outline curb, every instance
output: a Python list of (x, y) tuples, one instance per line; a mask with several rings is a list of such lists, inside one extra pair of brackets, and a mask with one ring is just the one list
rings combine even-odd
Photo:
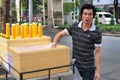
[(116, 34), (108, 33), (102, 33), (103, 36), (109, 36), (116, 37), (120, 37), (120, 33)]

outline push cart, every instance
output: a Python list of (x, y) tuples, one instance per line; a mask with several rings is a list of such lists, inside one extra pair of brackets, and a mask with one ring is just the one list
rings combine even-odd
[[(48, 71), (48, 75), (47, 76), (43, 76), (29, 79), (25, 79), (28, 80), (45, 80), (43, 79), (47, 80), (45, 79), (50, 80), (53, 78), (58, 78), (56, 79), (61, 80), (61, 77), (68, 76), (70, 76), (74, 74), (74, 65), (75, 64), (71, 63), (68, 65), (61, 66), (49, 68), (41, 69), (32, 71), (24, 72), (20, 72), (18, 71), (12, 66), (8, 63), (0, 56), (0, 60), (1, 58), (0, 63), (1, 67), (5, 70), (5, 79), (8, 80), (10, 80), (8, 78), (8, 74), (11, 74), (14, 79), (17, 80), (24, 80), (23, 77), (24, 74), (28, 74), (33, 73), (44, 71)], [(54, 74), (51, 75), (51, 70), (60, 68), (64, 68), (62, 67), (69, 67), (73, 68), (73, 69), (67, 72), (65, 72)], [(6, 68), (3, 64), (3, 62), (4, 62), (10, 66), (10, 68), (11, 68), (16, 71), (19, 75), (21, 77), (17, 78), (14, 74), (15, 73), (13, 73)]]

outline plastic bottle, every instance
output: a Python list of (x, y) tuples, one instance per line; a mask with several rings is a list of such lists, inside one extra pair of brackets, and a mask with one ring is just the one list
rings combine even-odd
[(6, 36), (9, 37), (10, 37), (10, 24), (8, 23), (6, 23)]

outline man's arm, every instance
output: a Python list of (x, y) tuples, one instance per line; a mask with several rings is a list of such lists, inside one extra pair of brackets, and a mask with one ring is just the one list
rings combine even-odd
[(101, 58), (101, 47), (96, 47), (95, 50), (95, 61), (96, 67), (95, 76), (94, 80), (100, 80), (100, 70)]
[(101, 58), (101, 47), (96, 47), (95, 52), (95, 58), (96, 70), (98, 72), (100, 72), (100, 68)]
[(56, 47), (56, 45), (62, 37), (67, 35), (67, 34), (65, 30), (63, 30), (61, 31), (55, 35), (54, 39), (53, 40), (52, 47)]

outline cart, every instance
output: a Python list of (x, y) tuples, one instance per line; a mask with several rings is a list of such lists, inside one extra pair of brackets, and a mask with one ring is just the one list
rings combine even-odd
[[(17, 80), (21, 80), (33, 78), (33, 80), (35, 80), (36, 79), (32, 77), (40, 76), (39, 79), (40, 80), (46, 79), (50, 80), (52, 77), (56, 77), (60, 80), (61, 78), (61, 76), (67, 76), (64, 74), (72, 75), (73, 73), (74, 72), (70, 70), (70, 67), (73, 67), (73, 64), (70, 63), (70, 51), (69, 47), (68, 47), (64, 45), (58, 45), (58, 47), (53, 49), (48, 48), (50, 43), (51, 41), (50, 37), (44, 36), (40, 38), (36, 38), (30, 39), (32, 38), (20, 39), (5, 39), (1, 37), (0, 38), (0, 48), (1, 46), (0, 53), (0, 60), (2, 68), (5, 70), (6, 74), (6, 80), (8, 79), (8, 73), (12, 75), (12, 77), (16, 79)], [(44, 73), (44, 71), (48, 73), (45, 73), (45, 77), (43, 73)], [(42, 49), (46, 47), (47, 47), (46, 49)], [(46, 58), (46, 54), (47, 56), (48, 58)], [(23, 75), (27, 75), (26, 77)], [(52, 61), (49, 61), (50, 59)], [(30, 63), (33, 62), (32, 64)], [(49, 60), (47, 59), (49, 58)], [(16, 75), (17, 73), (17, 77)], [(29, 76), (30, 74), (30, 78)]]
[[(74, 73), (75, 68), (74, 70), (74, 65), (75, 64), (71, 63), (68, 65), (61, 66), (49, 68), (41, 69), (27, 72), (23, 72), (21, 73), (18, 71), (12, 66), (8, 63), (0, 56), (0, 64), (3, 69), (4, 69), (5, 73), (5, 79), (8, 80), (8, 74), (11, 74), (14, 79), (17, 80), (24, 80), (23, 77), (24, 74), (28, 74), (42, 71), (48, 71), (49, 72), (47, 76), (43, 76), (29, 79), (25, 79), (28, 80), (50, 80), (55, 78), (56, 79), (61, 80), (61, 77), (65, 77), (72, 76)], [(54, 74), (51, 75), (51, 70), (59, 68), (67, 67), (70, 66), (71, 66), (72, 70), (71, 70), (67, 72), (65, 72)], [(13, 73), (6, 68), (3, 64), (4, 61), (6, 64), (7, 64), (18, 73), (20, 77), (18, 78), (13, 74), (15, 73)]]

